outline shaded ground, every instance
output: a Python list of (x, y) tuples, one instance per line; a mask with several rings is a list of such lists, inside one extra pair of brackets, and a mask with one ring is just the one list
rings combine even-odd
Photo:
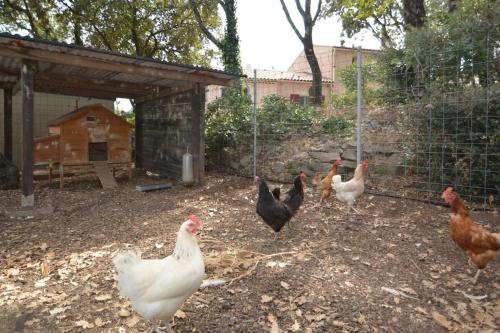
[[(46, 183), (37, 184), (36, 196), (42, 206), (50, 204), (57, 210), (50, 216), (14, 220), (3, 214), (4, 209), (16, 207), (20, 202), (20, 191), (0, 191), (0, 308), (0, 332), (147, 332), (151, 325), (135, 315), (126, 300), (119, 297), (114, 280), (111, 259), (115, 252), (129, 244), (142, 248), (145, 257), (162, 257), (171, 253), (176, 230), (187, 214), (198, 214), (206, 224), (200, 240), (206, 262), (208, 278), (223, 278), (233, 283), (199, 291), (184, 304), (175, 321), (175, 332), (267, 332), (274, 320), (283, 332), (422, 332), (496, 332), (500, 326), (500, 296), (499, 261), (490, 264), (475, 287), (469, 282), (475, 271), (468, 266), (466, 255), (451, 242), (447, 230), (448, 208), (406, 200), (367, 195), (356, 205), (361, 214), (348, 221), (344, 216), (344, 207), (334, 200), (327, 202), (328, 208), (318, 209), (316, 195), (310, 187), (307, 191), (305, 204), (292, 222), (292, 232), (272, 244), (273, 233), (255, 214), (256, 192), (249, 179), (211, 174), (204, 186), (187, 188), (176, 185), (173, 189), (147, 193), (135, 192), (135, 185), (155, 181), (137, 176), (130, 182), (122, 180), (118, 189), (103, 191), (92, 177), (66, 182), (64, 191), (48, 187)], [(500, 232), (499, 215), (491, 212), (473, 212), (475, 220)], [(50, 275), (44, 279), (41, 268), (46, 257)], [(466, 295), (486, 297), (473, 300)]]

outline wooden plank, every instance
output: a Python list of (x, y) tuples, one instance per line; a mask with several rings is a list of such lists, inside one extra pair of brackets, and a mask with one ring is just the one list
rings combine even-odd
[(204, 86), (203, 88), (198, 84), (196, 84), (193, 89), (191, 107), (191, 126), (192, 146), (190, 150), (193, 156), (193, 174), (195, 183), (202, 184), (204, 177), (204, 146), (203, 111), (205, 102), (204, 99)]
[(144, 114), (143, 107), (144, 105), (141, 103), (137, 103), (134, 108), (135, 116), (135, 167), (141, 169), (139, 168), (143, 168), (143, 123), (144, 125), (143, 116), (143, 112)]
[(95, 161), (94, 164), (94, 169), (100, 181), (103, 188), (107, 189), (116, 187), (117, 185), (116, 181), (112, 175), (112, 174), (106, 161)]
[(22, 102), (22, 176), (22, 201), (21, 205), (24, 207), (29, 207), (34, 206), (33, 171), (33, 148), (34, 106), (34, 62), (27, 60), (23, 60), (21, 68), (21, 80)]
[(172, 187), (172, 184), (168, 183), (158, 183), (160, 184), (142, 185), (137, 185), (136, 187), (136, 191), (142, 192), (146, 192), (163, 189), (168, 189)]
[[(52, 63), (56, 63), (73, 66), (111, 71), (149, 77), (154, 77), (175, 80), (205, 83), (215, 85), (228, 86), (232, 84), (232, 79), (225, 79), (213, 77), (208, 73), (201, 70), (193, 69), (185, 72), (181, 70), (176, 70), (175, 68), (169, 69), (144, 65), (147, 61), (139, 63), (121, 63), (115, 60), (100, 59), (95, 57), (89, 57), (96, 52), (88, 51), (89, 56), (71, 54), (46, 50), (36, 49), (24, 42), (19, 41), (15, 44), (0, 40), (0, 55), (17, 58), (21, 58)], [(86, 52), (82, 50), (82, 53)]]
[(12, 126), (13, 126), (12, 119), (12, 88), (5, 88), (4, 91), (4, 155), (8, 160), (12, 162), (12, 154), (13, 144), (12, 137), (13, 139)]

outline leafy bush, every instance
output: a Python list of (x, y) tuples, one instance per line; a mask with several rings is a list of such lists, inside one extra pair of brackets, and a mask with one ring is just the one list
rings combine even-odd
[(232, 154), (239, 144), (244, 143), (249, 140), (252, 129), (253, 116), (251, 108), (251, 102), (249, 98), (241, 93), (240, 89), (227, 88), (224, 92), (223, 96), (208, 104), (205, 116), (205, 145), (207, 165), (222, 165), (230, 159)]
[(500, 76), (498, 42), (500, 35), (497, 12), (491, 10), (489, 1), (483, 0), (462, 2), (454, 13), (435, 17), (426, 27), (407, 32), (404, 49), (384, 51), (380, 59), (385, 77), (384, 90), (384, 101), (391, 103), (404, 103), (406, 120), (409, 133), (405, 149), (409, 164), (414, 166), (415, 175), (421, 178), (420, 188), (427, 192), (441, 192), (444, 186), (453, 185), (466, 198), (478, 201), (485, 200), (489, 194), (497, 195), (500, 191), (500, 147), (498, 143), (500, 128), (500, 87), (498, 83)]
[[(206, 160), (209, 167), (225, 168), (232, 160), (240, 158), (239, 154), (245, 154), (252, 150), (253, 140), (253, 109), (250, 99), (242, 94), (239, 89), (228, 89), (222, 97), (209, 104), (207, 108), (205, 126), (206, 148)], [(312, 106), (301, 107), (285, 98), (277, 95), (271, 95), (265, 97), (261, 108), (257, 109), (257, 119), (258, 139), (282, 140), (293, 134), (310, 135), (317, 135), (326, 134), (338, 137), (347, 135), (352, 132), (354, 121), (343, 116), (335, 116), (327, 117), (321, 114)]]

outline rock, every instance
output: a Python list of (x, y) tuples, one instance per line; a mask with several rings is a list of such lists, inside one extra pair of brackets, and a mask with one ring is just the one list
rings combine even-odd
[(331, 168), (332, 167), (332, 163), (318, 163), (313, 166), (313, 169), (317, 172), (323, 173), (327, 173)]
[(395, 153), (394, 152), (391, 148), (377, 145), (367, 145), (363, 146), (363, 151), (365, 154), (372, 155), (378, 154), (386, 156), (390, 156)]
[(285, 169), (285, 163), (281, 162), (277, 162), (272, 165), (272, 171), (275, 173), (282, 173)]
[(309, 152), (309, 155), (320, 162), (324, 162), (328, 163), (329, 162), (333, 162), (338, 159), (340, 159), (340, 152), (338, 151), (334, 151), (330, 152)]
[(357, 151), (352, 149), (348, 149), (343, 152), (341, 156), (342, 157), (342, 161), (346, 160), (355, 161), (356, 161), (357, 157)]

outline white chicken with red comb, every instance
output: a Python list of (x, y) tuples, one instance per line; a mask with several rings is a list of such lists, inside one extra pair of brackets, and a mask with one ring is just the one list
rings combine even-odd
[[(165, 321), (167, 333), (171, 331), (169, 324), (175, 313), (184, 302), (188, 298), (199, 288), (205, 275), (203, 256), (196, 239), (196, 235), (202, 228), (203, 223), (195, 215), (191, 215), (181, 226), (178, 232), (174, 252), (169, 256), (162, 259), (141, 259), (141, 255), (136, 251), (125, 251), (118, 254), (114, 257), (113, 261), (117, 274), (117, 280), (121, 295), (129, 298), (135, 311), (148, 320), (160, 320)], [(160, 328), (154, 327), (154, 332), (160, 332)]]

